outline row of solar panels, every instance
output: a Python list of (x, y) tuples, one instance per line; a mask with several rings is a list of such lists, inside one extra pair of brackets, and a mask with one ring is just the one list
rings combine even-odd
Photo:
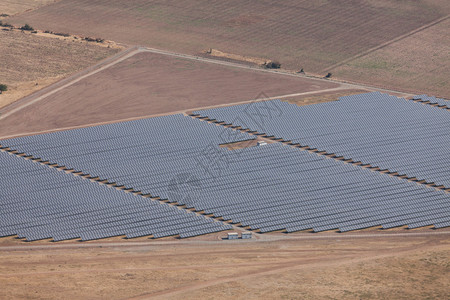
[(300, 107), (296, 105), (277, 100), (198, 111), (193, 113), (203, 117), (247, 129), (295, 143), (366, 164), (385, 169), (439, 185), (450, 186), (450, 119), (447, 111), (423, 105), (377, 92), (343, 97), (338, 101)]
[(130, 238), (134, 237), (152, 235), (156, 238), (175, 235), (182, 237), (188, 237), (230, 229), (230, 225), (215, 221), (185, 210), (181, 210), (174, 206), (131, 194), (75, 176), (5, 152), (0, 152), (0, 163), (2, 167), (2, 175), (0, 179), (0, 236), (17, 235), (30, 241), (51, 238), (56, 241), (77, 238), (88, 240), (124, 235)]
[[(201, 186), (196, 192), (193, 200), (179, 202), (214, 215), (255, 229), (259, 229), (263, 232), (282, 229), (299, 230), (312, 228), (316, 231), (320, 231), (339, 228), (343, 231), (350, 227), (357, 229), (380, 225), (388, 228), (392, 222), (399, 222), (403, 225), (413, 224), (426, 218), (428, 225), (437, 224), (450, 220), (450, 198), (447, 193), (393, 177), (388, 176), (352, 165), (336, 161), (278, 144), (246, 149), (242, 154), (242, 162), (233, 164), (223, 171), (220, 178), (200, 178)], [(441, 212), (443, 216), (436, 215), (436, 211)], [(276, 163), (272, 162), (281, 159)]]
[[(147, 165), (152, 169), (138, 168), (127, 168), (128, 187), (132, 187), (136, 190), (150, 190), (153, 195), (168, 199), (225, 219), (263, 232), (282, 229), (292, 231), (312, 228), (316, 231), (320, 231), (338, 228), (343, 231), (381, 225), (387, 228), (393, 224), (409, 225), (426, 220), (429, 224), (439, 224), (448, 221), (450, 215), (448, 194), (396, 178), (384, 175), (352, 165), (337, 161), (279, 144), (274, 144), (261, 147), (253, 147), (236, 152), (216, 147), (219, 154), (236, 156), (221, 167), (218, 174), (208, 174), (203, 167), (190, 158), (199, 153), (190, 152), (181, 160), (165, 159), (154, 165)], [(140, 157), (136, 159), (121, 152), (116, 150), (116, 159), (123, 159), (125, 163), (116, 169), (113, 160), (90, 161), (88, 173), (97, 175), (96, 168), (101, 166), (103, 171), (109, 169), (111, 178), (126, 165), (134, 165), (138, 162), (145, 163)], [(164, 152), (162, 148), (149, 149), (148, 152), (159, 151)], [(440, 217), (434, 211), (439, 211), (445, 215)], [(89, 238), (98, 236), (89, 232)], [(133, 232), (126, 235), (133, 237)], [(184, 177), (179, 174), (189, 174)], [(132, 215), (133, 220), (138, 216)]]
[[(222, 143), (252, 139), (251, 135), (180, 115), (127, 122), (1, 141), (1, 145), (81, 172), (145, 193), (185, 205), (264, 232), (281, 229), (292, 231), (312, 228), (317, 231), (339, 228), (343, 231), (381, 225), (385, 227), (402, 225), (433, 224), (438, 227), (449, 221), (448, 194), (403, 180), (278, 144), (231, 151), (217, 146)], [(79, 187), (85, 183), (66, 177), (57, 181), (27, 167), (10, 165), (8, 173), (9, 180), (1, 183), (7, 187), (2, 197), (9, 205), (8, 212), (21, 211), (11, 217), (8, 221), (22, 220), (20, 224), (13, 223), (4, 234), (29, 232), (31, 239), (42, 238), (60, 227), (67, 231), (52, 234), (57, 239), (71, 238), (77, 235), (76, 227), (84, 228), (82, 238), (87, 239), (123, 234), (131, 237), (152, 234), (156, 237), (178, 233), (182, 237), (199, 234), (205, 231), (229, 229), (229, 225), (203, 220), (204, 224), (177, 227), (176, 220), (160, 216), (155, 223), (140, 225), (149, 218), (141, 215), (142, 208), (137, 206), (116, 216), (117, 207), (113, 205), (111, 215), (104, 216), (108, 226), (92, 222), (99, 211), (107, 210), (109, 206)], [(43, 215), (50, 209), (59, 214), (72, 207), (67, 201), (46, 204), (44, 210), (39, 209), (29, 196), (37, 192), (41, 200), (52, 198), (55, 190), (62, 193), (82, 194), (85, 200), (82, 205), (86, 218), (78, 218), (70, 223), (42, 229), (54, 223), (37, 226), (26, 221), (42, 222)], [(234, 107), (236, 115), (232, 119), (250, 121), (264, 127), (281, 113), (293, 108), (290, 104), (279, 101), (268, 101), (263, 104), (254, 104)], [(15, 188), (17, 180), (24, 172), (41, 179)], [(365, 113), (364, 107), (340, 101), (351, 112)], [(331, 128), (324, 118), (324, 126), (316, 125), (322, 136)], [(343, 109), (340, 118), (343, 123), (351, 123), (351, 119), (345, 119)], [(163, 224), (165, 231), (159, 232), (158, 224)], [(335, 125), (339, 117), (330, 116)], [(414, 107), (408, 105), (408, 110), (414, 111)], [(296, 128), (295, 121), (287, 119)], [(39, 184), (45, 180), (44, 188)], [(140, 201), (144, 198), (132, 197)]]
[(435, 96), (429, 96), (425, 94), (421, 95), (417, 95), (412, 98), (414, 100), (420, 100), (420, 102), (426, 102), (430, 104), (437, 104), (439, 108), (440, 107), (445, 107), (450, 108), (450, 101), (448, 100), (443, 99), (434, 97)]

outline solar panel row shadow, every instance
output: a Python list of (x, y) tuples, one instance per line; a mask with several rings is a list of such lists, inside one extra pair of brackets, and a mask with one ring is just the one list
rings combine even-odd
[(448, 111), (410, 101), (385, 94), (376, 92), (343, 97), (339, 101), (303, 106), (302, 107), (277, 100), (197, 111), (194, 114), (213, 119), (278, 138), (349, 159), (367, 164), (421, 180), (450, 188), (450, 120)]
[[(447, 193), (332, 159), (289, 147), (279, 143), (241, 149), (232, 151), (218, 146), (223, 143), (251, 139), (251, 135), (180, 115), (135, 121), (1, 141), (1, 145), (56, 163), (134, 190), (160, 197), (204, 213), (263, 232), (285, 229), (289, 232), (307, 229), (318, 231), (334, 229), (345, 231), (377, 226), (389, 227), (424, 224), (441, 226), (450, 220), (450, 201)], [(270, 120), (269, 113), (274, 117), (281, 111), (275, 106), (271, 106), (266, 110), (243, 112), (261, 126), (266, 126)], [(140, 209), (127, 222), (133, 223), (135, 227), (127, 233), (130, 237), (142, 235)], [(94, 238), (98, 235), (97, 231), (88, 231), (90, 235), (84, 238)], [(169, 221), (166, 226), (179, 224)], [(175, 232), (170, 227), (166, 234)], [(199, 225), (198, 230), (203, 230), (203, 225)], [(101, 227), (108, 235), (108, 229)], [(76, 234), (69, 231), (70, 236)], [(232, 109), (240, 110), (239, 106)]]
[(185, 210), (181, 210), (174, 206), (137, 196), (69, 174), (59, 170), (4, 152), (0, 152), (0, 163), (2, 170), (2, 175), (0, 179), (0, 236), (16, 235), (29, 241), (51, 238), (55, 241), (78, 238), (89, 240), (124, 235), (131, 237), (152, 235), (156, 237), (162, 237), (174, 235), (185, 237), (193, 236), (230, 229), (230, 225), (212, 220)]

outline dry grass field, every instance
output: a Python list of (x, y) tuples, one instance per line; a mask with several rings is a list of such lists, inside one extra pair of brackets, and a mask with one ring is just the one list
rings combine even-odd
[(69, 74), (76, 72), (96, 63), (101, 60), (117, 52), (117, 49), (111, 49), (104, 47), (100, 47), (90, 43), (61, 40), (60, 39), (43, 37), (28, 33), (23, 33), (19, 31), (8, 31), (0, 30), (0, 81), (8, 86), (8, 91), (0, 95), (0, 108), (12, 102), (59, 80)]
[(289, 94), (317, 91), (340, 87), (337, 83), (251, 70), (152, 53), (139, 53), (104, 70), (83, 79), (5, 118), (0, 121), (0, 136), (4, 136), (62, 128), (160, 114), (222, 104), (253, 100), (262, 92), (271, 97)]
[[(337, 68), (330, 70), (338, 78), (364, 82), (364, 78), (368, 77), (373, 79), (374, 84), (380, 87), (391, 87), (394, 81), (398, 90), (406, 90), (420, 94), (426, 93), (446, 98), (450, 98), (450, 54), (449, 50), (450, 40), (450, 18), (442, 22), (397, 42), (382, 48), (367, 55), (349, 62)], [(420, 57), (420, 59), (416, 59), (412, 62), (413, 57)], [(362, 80), (355, 80), (359, 77)]]
[[(174, 299), (379, 299), (449, 299), (450, 243), (447, 235), (427, 236), (354, 238), (310, 239), (257, 242), (231, 241), (150, 242), (137, 246), (132, 242), (113, 245), (91, 243), (92, 248), (79, 248), (80, 243), (59, 243), (51, 248), (40, 248), (7, 250), (3, 248), (9, 243), (2, 243), (0, 247), (0, 299), (26, 299), (145, 299), (149, 298)], [(31, 243), (24, 246), (42, 244)]]
[[(209, 1), (203, 0), (183, 1), (157, 1), (135, 0), (128, 1), (112, 0), (63, 0), (54, 4), (14, 17), (10, 21), (17, 25), (27, 22), (42, 30), (50, 30), (99, 37), (132, 45), (142, 45), (185, 53), (195, 54), (211, 48), (234, 54), (265, 59), (276, 59), (282, 63), (282, 67), (293, 70), (304, 68), (306, 72), (324, 75), (329, 67), (377, 47), (450, 14), (450, 3), (445, 0), (408, 0), (404, 1), (386, 0), (372, 0), (355, 3), (351, 1), (310, 1), (306, 0), (298, 1), (291, 0), (274, 3), (270, 1)], [(396, 74), (413, 69), (420, 68), (422, 52), (411, 51), (409, 56), (402, 61), (409, 66), (398, 69), (395, 64), (388, 67), (389, 80), (381, 73), (372, 74), (373, 68), (371, 63), (347, 66), (349, 72), (338, 71), (343, 78), (369, 84), (384, 85), (396, 90), (398, 83), (401, 89), (416, 89), (415, 83), (404, 80)], [(427, 70), (439, 68), (442, 64), (437, 60), (427, 62)], [(429, 84), (442, 84), (443, 74), (429, 80)], [(423, 91), (429, 93), (442, 92), (442, 88), (435, 90), (431, 88)], [(361, 74), (361, 68), (368, 73)]]
[(54, 3), (58, 1), (59, 0), (3, 0), (1, 1), (0, 2), (0, 14), (6, 14), (11, 16), (14, 15), (25, 12), (26, 11), (30, 11), (46, 5)]

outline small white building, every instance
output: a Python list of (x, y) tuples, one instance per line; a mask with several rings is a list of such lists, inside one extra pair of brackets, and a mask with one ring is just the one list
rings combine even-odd
[(244, 239), (251, 239), (252, 237), (252, 233), (250, 232), (243, 232), (241, 236), (243, 240)]
[(260, 146), (268, 145), (267, 144), (267, 142), (263, 141), (259, 141), (257, 145)]
[(230, 240), (238, 239), (238, 233), (234, 232), (230, 233), (229, 232), (227, 237), (229, 241)]

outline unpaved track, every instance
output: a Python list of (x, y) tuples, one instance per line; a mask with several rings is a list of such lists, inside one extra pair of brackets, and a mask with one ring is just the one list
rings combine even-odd
[[(307, 265), (325, 265), (336, 264), (349, 259), (354, 255), (340, 255), (339, 257), (335, 256), (317, 259), (303, 259), (295, 261), (284, 262), (275, 266), (268, 266), (264, 263), (260, 264), (260, 266), (264, 266), (264, 268), (254, 271), (241, 272), (239, 276), (230, 276), (193, 284), (177, 287), (176, 288), (159, 292), (147, 294), (129, 298), (131, 300), (138, 300), (156, 298), (164, 298), (195, 290), (196, 290), (224, 283), (241, 280), (254, 277), (275, 274), (304, 267)], [(381, 255), (377, 256), (381, 258)]]
[[(0, 139), (5, 139), (23, 136), (42, 134), (51, 132), (68, 130), (80, 128), (96, 126), (127, 121), (131, 121), (135, 120), (144, 119), (152, 117), (165, 116), (175, 114), (185, 114), (192, 111), (222, 107), (234, 105), (245, 104), (257, 101), (258, 100), (251, 99), (249, 100), (241, 101), (239, 102), (231, 103), (193, 108), (186, 110), (172, 111), (168, 113), (158, 114), (154, 114), (129, 118), (123, 119), (119, 119), (112, 121), (87, 124), (76, 126), (65, 127), (49, 130), (40, 131), (36, 132), (29, 132), (22, 134), (12, 134), (14, 135), (0, 137)], [(315, 91), (306, 92), (291, 94), (275, 96), (263, 100), (269, 100), (290, 98), (298, 96), (315, 95), (313, 94), (328, 92), (347, 90), (342, 86), (340, 87)]]
[(306, 240), (326, 239), (330, 240), (351, 239), (382, 238), (422, 237), (431, 236), (450, 236), (450, 230), (440, 230), (438, 231), (417, 232), (401, 233), (403, 232), (394, 233), (351, 233), (321, 234), (313, 233), (302, 235), (293, 233), (289, 234), (256, 234), (258, 237), (250, 240), (229, 240), (215, 241), (193, 240), (159, 241), (137, 242), (130, 241), (122, 242), (77, 242), (60, 244), (56, 243), (48, 244), (34, 244), (24, 243), (23, 245), (5, 246), (0, 246), (0, 251), (17, 251), (53, 249), (51, 250), (64, 249), (91, 248), (141, 247), (164, 245), (218, 245), (223, 244), (227, 245), (247, 243), (248, 244), (262, 242), (272, 242), (286, 240)]
[[(347, 88), (350, 89), (364, 89), (370, 91), (380, 91), (390, 93), (397, 93), (406, 96), (411, 96), (413, 95), (398, 91), (376, 88), (368, 86), (349, 83), (338, 82), (292, 73), (281, 71), (266, 69), (230, 62), (189, 55), (149, 48), (140, 47), (136, 46), (128, 49), (102, 62), (68, 78), (61, 81), (38, 92), (22, 99), (0, 110), (0, 121), (31, 105), (36, 103), (84, 79), (119, 63), (137, 54), (146, 52), (153, 53), (175, 57), (232, 67), (237, 68), (246, 69), (275, 74), (282, 76), (288, 76), (302, 78), (306, 78), (312, 81), (325, 82), (332, 82), (339, 83), (341, 86), (335, 90)], [(293, 96), (306, 95), (311, 92), (306, 93), (300, 93), (288, 95), (281, 95), (281, 97), (288, 97)]]
[(11, 104), (0, 110), (0, 120), (4, 119), (30, 105), (34, 104), (43, 99), (63, 89), (76, 83), (83, 79), (95, 74), (112, 66), (136, 54), (140, 51), (138, 47), (132, 47), (121, 52), (99, 63), (76, 74), (58, 82), (38, 92), (26, 97), (19, 100)]
[[(329, 267), (340, 265), (360, 263), (377, 259), (395, 256), (404, 256), (411, 252), (415, 252), (421, 249), (426, 249), (436, 242), (425, 242), (417, 245), (392, 249), (376, 249), (365, 252), (363, 257), (355, 256), (354, 250), (344, 251), (339, 253), (327, 255), (326, 257), (296, 259), (276, 264), (267, 264), (263, 262), (258, 265), (263, 268), (255, 270), (243, 272), (236, 276), (229, 276), (192, 284), (176, 287), (172, 289), (162, 291), (153, 293), (143, 294), (135, 297), (127, 298), (131, 300), (156, 299), (163, 299), (168, 298), (188, 292), (217, 285), (237, 281), (241, 281), (245, 279), (277, 274), (282, 272), (286, 273), (294, 270), (306, 268)], [(310, 253), (314, 253), (313, 249)]]

